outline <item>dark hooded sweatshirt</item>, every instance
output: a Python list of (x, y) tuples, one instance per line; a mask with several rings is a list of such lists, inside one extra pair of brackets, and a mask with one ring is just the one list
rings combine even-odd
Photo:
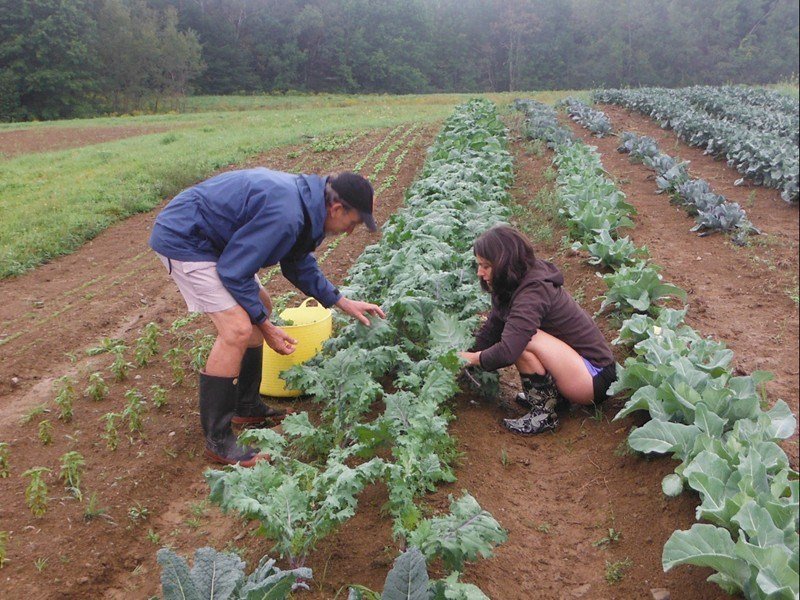
[(492, 309), (487, 320), (477, 333), (474, 351), (481, 351), (480, 362), (484, 369), (491, 371), (514, 364), (519, 358), (534, 334), (541, 330), (561, 340), (594, 365), (601, 368), (615, 363), (609, 344), (586, 311), (581, 308), (563, 287), (564, 279), (558, 268), (550, 262), (538, 259), (535, 264), (525, 275), (507, 303), (501, 303), (496, 294), (492, 294)]

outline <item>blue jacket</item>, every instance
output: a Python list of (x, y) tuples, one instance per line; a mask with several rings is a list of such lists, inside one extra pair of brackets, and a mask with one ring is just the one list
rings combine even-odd
[(259, 269), (279, 263), (284, 276), (304, 293), (315, 298), (327, 308), (341, 299), (341, 294), (320, 270), (312, 251), (323, 241), (326, 212), (324, 197), (325, 178), (313, 175), (297, 175), (260, 168), (228, 172), (218, 175), (182, 192), (173, 198), (157, 217), (149, 242), (150, 247), (163, 256), (180, 261), (215, 261), (221, 282), (234, 298), (247, 312), (252, 322), (258, 324), (268, 318), (259, 296), (259, 287), (254, 278)]

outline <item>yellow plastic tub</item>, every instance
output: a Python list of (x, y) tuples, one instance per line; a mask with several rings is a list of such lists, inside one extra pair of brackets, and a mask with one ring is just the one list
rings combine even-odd
[[(292, 321), (295, 325), (281, 327), (284, 331), (298, 342), (295, 351), (289, 355), (280, 355), (264, 344), (262, 379), (259, 392), (263, 395), (281, 397), (297, 397), (301, 391), (285, 387), (285, 382), (278, 376), (281, 372), (310, 359), (319, 352), (323, 344), (332, 335), (332, 314), (330, 310), (320, 305), (312, 298), (307, 298), (298, 308), (287, 308), (280, 314), (281, 318)], [(314, 301), (315, 305), (310, 307), (309, 303)]]

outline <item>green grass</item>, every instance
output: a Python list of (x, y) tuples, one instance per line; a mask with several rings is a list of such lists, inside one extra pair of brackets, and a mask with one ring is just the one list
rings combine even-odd
[(796, 75), (781, 82), (765, 86), (788, 96), (792, 97), (796, 99), (800, 98), (800, 87), (798, 84), (798, 79)]
[[(109, 226), (133, 214), (151, 210), (166, 198), (226, 167), (238, 165), (272, 148), (299, 143), (310, 137), (348, 131), (362, 131), (410, 122), (430, 122), (447, 117), (455, 105), (475, 95), (447, 95), (405, 96), (347, 96), (339, 95), (200, 97), (188, 99), (186, 110), (210, 111), (64, 121), (0, 125), (0, 132), (15, 129), (58, 129), (80, 127), (139, 126), (162, 126), (172, 130), (60, 151), (28, 154), (0, 161), (0, 279), (19, 274), (53, 258), (73, 251)], [(485, 94), (500, 104), (508, 104), (514, 97), (533, 96), (551, 103), (569, 92)]]

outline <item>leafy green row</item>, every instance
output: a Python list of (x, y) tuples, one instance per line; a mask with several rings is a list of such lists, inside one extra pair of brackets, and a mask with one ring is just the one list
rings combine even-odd
[(743, 246), (747, 235), (760, 233), (747, 218), (745, 212), (738, 203), (729, 203), (724, 196), (713, 193), (708, 183), (702, 179), (692, 179), (687, 171), (685, 162), (679, 162), (672, 157), (660, 151), (656, 140), (648, 136), (641, 136), (632, 132), (623, 132), (618, 151), (629, 154), (632, 162), (640, 162), (655, 170), (658, 193), (667, 192), (675, 202), (679, 203), (695, 218), (696, 224), (690, 231), (700, 231), (701, 236), (717, 231), (733, 232), (733, 242)]
[(664, 127), (672, 128), (679, 137), (691, 145), (704, 147), (706, 153), (718, 157), (725, 157), (730, 165), (738, 170), (745, 178), (751, 180), (756, 184), (780, 189), (782, 198), (788, 202), (797, 202), (800, 194), (798, 183), (800, 176), (800, 150), (794, 140), (777, 136), (773, 132), (759, 130), (742, 124), (718, 118), (693, 105), (689, 100), (681, 96), (681, 91), (658, 88), (643, 88), (635, 90), (600, 90), (593, 93), (594, 101), (618, 104), (645, 114), (655, 119)]
[[(775, 442), (792, 436), (797, 421), (781, 399), (768, 413), (761, 409), (758, 388), (769, 376), (761, 372), (745, 377), (735, 377), (729, 368), (733, 353), (720, 342), (704, 338), (682, 323), (686, 312), (659, 307), (652, 302), (661, 294), (646, 293), (633, 286), (611, 292), (621, 279), (631, 282), (630, 272), (639, 266), (623, 266), (603, 278), (612, 285), (604, 301), (604, 307), (613, 295), (617, 307), (629, 314), (615, 343), (633, 345), (633, 354), (618, 372), (619, 377), (608, 394), (627, 393), (631, 397), (615, 419), (620, 419), (637, 410), (648, 410), (652, 420), (629, 435), (629, 446), (640, 452), (670, 453), (683, 462), (661, 484), (666, 495), (678, 495), (686, 484), (702, 496), (696, 515), (714, 524), (696, 524), (688, 531), (677, 531), (667, 540), (662, 561), (666, 571), (680, 563), (712, 567), (719, 572), (709, 577), (728, 591), (742, 591), (750, 598), (796, 598), (798, 594), (798, 474), (790, 468), (787, 456)], [(570, 190), (581, 189), (584, 177), (588, 188), (598, 190), (597, 178), (602, 169), (598, 156), (584, 145), (557, 147), (560, 193), (576, 199)], [(613, 238), (611, 232), (598, 230), (596, 243)], [(609, 206), (618, 206), (619, 200), (608, 190)], [(661, 285), (655, 277), (650, 277), (652, 291)], [(598, 201), (592, 193), (586, 202)], [(661, 291), (678, 293), (671, 287)]]
[[(283, 435), (270, 430), (250, 430), (243, 439), (271, 454), (272, 462), (261, 462), (252, 468), (208, 472), (212, 501), (261, 522), (261, 532), (275, 543), (275, 550), (295, 568), (302, 566), (315, 543), (355, 514), (358, 493), (371, 482), (383, 480), (389, 489), (388, 511), (394, 518), (394, 534), (448, 561), (441, 530), (428, 526), (414, 500), (444, 481), (454, 481), (452, 463), (457, 454), (454, 440), (447, 433), (447, 422), (453, 417), (443, 404), (458, 391), (457, 377), (463, 367), (456, 351), (470, 345), (477, 313), (486, 308), (486, 299), (474, 283), (471, 243), (489, 225), (506, 217), (507, 188), (512, 180), (512, 161), (505, 147), (506, 130), (491, 103), (475, 100), (458, 108), (445, 124), (430, 151), (421, 176), (407, 191), (406, 207), (388, 219), (379, 244), (368, 247), (352, 268), (345, 295), (366, 298), (381, 304), (388, 317), (367, 327), (357, 323), (343, 324), (315, 361), (282, 374), (290, 385), (312, 396), (321, 406), (319, 423), (304, 412), (288, 416), (283, 422)], [(485, 556), (501, 538), (487, 530), (468, 538)], [(456, 545), (467, 551), (463, 540)]]
[(565, 107), (571, 119), (590, 131), (595, 134), (596, 137), (601, 138), (611, 133), (612, 129), (611, 121), (604, 112), (598, 110), (571, 96), (569, 96), (559, 102), (559, 105)]
[(724, 86), (720, 87), (702, 86), (694, 86), (679, 90), (681, 95), (694, 105), (714, 116), (730, 121), (742, 124), (750, 128), (770, 132), (779, 137), (787, 138), (797, 144), (800, 136), (800, 114), (797, 102), (793, 102), (790, 98), (777, 92), (743, 86)]
[(570, 130), (559, 124), (556, 111), (550, 106), (531, 99), (517, 99), (513, 105), (515, 109), (521, 111), (526, 115), (522, 128), (522, 134), (531, 139), (540, 139), (545, 141), (550, 148), (554, 148), (558, 145), (570, 143), (574, 138)]

